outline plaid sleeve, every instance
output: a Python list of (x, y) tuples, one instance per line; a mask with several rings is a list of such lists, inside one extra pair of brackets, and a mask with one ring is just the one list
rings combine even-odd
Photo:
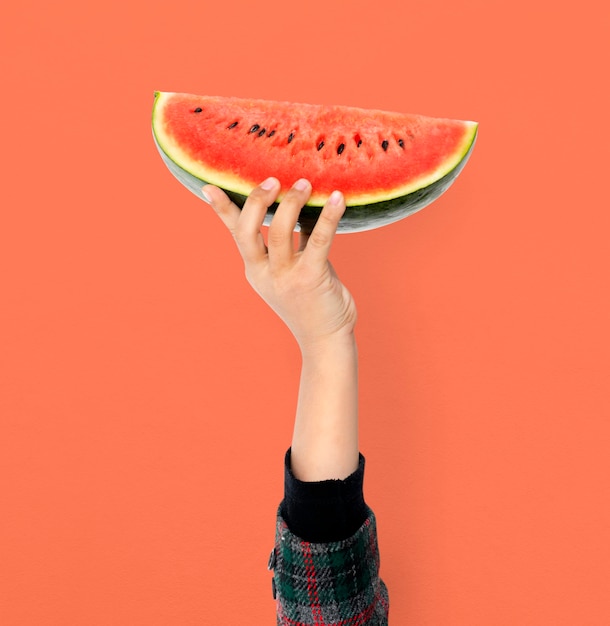
[(313, 543), (304, 541), (292, 534), (278, 510), (275, 545), (270, 557), (269, 568), (274, 570), (273, 585), (273, 594), (276, 601), (278, 626), (387, 626), (389, 605), (387, 588), (379, 576), (379, 557), (375, 515), (369, 508), (369, 515), (358, 531), (351, 538), (331, 543)]

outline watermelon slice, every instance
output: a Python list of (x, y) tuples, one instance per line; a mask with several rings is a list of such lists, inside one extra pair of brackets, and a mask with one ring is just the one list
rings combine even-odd
[[(278, 177), (284, 193), (298, 178), (305, 177), (312, 183), (313, 192), (307, 206), (302, 210), (297, 228), (311, 229), (330, 193), (337, 188), (343, 192), (348, 207), (337, 232), (351, 232), (367, 230), (397, 221), (424, 207), (440, 196), (453, 182), (471, 154), (477, 132), (477, 123), (339, 106), (329, 106), (161, 92), (156, 92), (152, 118), (153, 135), (161, 156), (172, 173), (188, 188), (201, 198), (201, 186), (211, 183), (224, 189), (240, 208), (251, 190), (269, 176)], [(277, 205), (269, 208), (265, 223), (269, 223)]]

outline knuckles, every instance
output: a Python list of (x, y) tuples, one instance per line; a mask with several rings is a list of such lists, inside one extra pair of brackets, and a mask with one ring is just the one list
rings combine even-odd
[(319, 230), (317, 232), (315, 229), (309, 237), (308, 244), (314, 247), (323, 247), (327, 245), (330, 238), (324, 233)]
[(276, 222), (275, 226), (274, 225), (273, 220), (270, 226), (267, 237), (268, 241), (268, 245), (273, 247), (278, 246), (282, 246), (286, 242), (288, 238), (292, 236), (292, 230), (288, 235), (285, 230), (280, 230)]

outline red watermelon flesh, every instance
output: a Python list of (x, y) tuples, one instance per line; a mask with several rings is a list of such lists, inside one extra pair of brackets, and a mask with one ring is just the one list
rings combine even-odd
[(157, 92), (153, 112), (153, 131), (158, 146), (167, 164), (183, 183), (197, 193), (206, 181), (235, 194), (237, 199), (246, 197), (251, 190), (268, 176), (278, 177), (285, 192), (298, 178), (305, 177), (312, 183), (313, 193), (308, 205), (321, 207), (335, 188), (343, 191), (348, 207), (358, 205), (360, 214), (370, 213), (368, 220), (375, 228), (376, 220), (387, 224), (387, 208), (391, 208), (395, 222), (398, 204), (402, 205), (402, 212), (409, 214), (433, 200), (451, 184), (471, 151), (477, 132), (477, 123), (341, 106), (329, 106)]

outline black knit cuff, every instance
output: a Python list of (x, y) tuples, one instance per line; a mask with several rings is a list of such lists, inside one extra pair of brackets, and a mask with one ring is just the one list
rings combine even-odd
[(314, 543), (322, 543), (338, 541), (351, 537), (361, 526), (367, 518), (368, 510), (363, 494), (363, 486), (365, 459), (361, 453), (359, 456), (358, 469), (344, 480), (328, 480), (317, 482), (306, 482), (298, 480), (292, 473), (290, 462), (291, 449), (288, 449), (285, 458), (284, 500), (281, 505), (281, 513), (291, 532), (303, 540)]

